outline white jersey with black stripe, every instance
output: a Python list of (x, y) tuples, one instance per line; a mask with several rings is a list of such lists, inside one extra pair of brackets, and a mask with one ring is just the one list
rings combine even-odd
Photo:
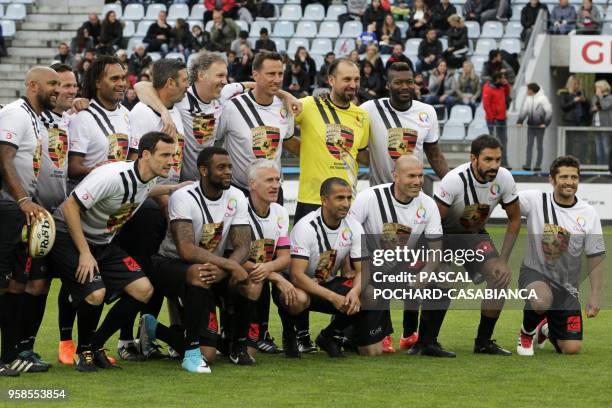
[(449, 207), (447, 215), (442, 221), (443, 229), (445, 234), (456, 234), (475, 233), (482, 231), (495, 206), (501, 204), (503, 208), (518, 200), (516, 185), (511, 173), (501, 166), (494, 181), (482, 183), (475, 177), (470, 162), (461, 165), (452, 170), (443, 177), (434, 193), (434, 198), (443, 205)]
[[(138, 161), (107, 163), (95, 169), (78, 184), (71, 194), (80, 206), (81, 225), (88, 243), (95, 245), (104, 245), (109, 244), (117, 232), (134, 214), (147, 198), (149, 193), (157, 181), (157, 177), (147, 182), (142, 180), (138, 171)], [(57, 230), (68, 232), (63, 209), (65, 203), (58, 208), (54, 215), (57, 222)]]
[(42, 134), (42, 145), (41, 170), (37, 186), (37, 197), (40, 204), (50, 211), (53, 211), (67, 198), (68, 153), (69, 139), (68, 129), (70, 120), (72, 116), (66, 112), (60, 115), (52, 111), (44, 111), (41, 116), (44, 127)]
[[(42, 133), (44, 129), (41, 119), (25, 97), (23, 97), (5, 106), (0, 112), (0, 144), (8, 145), (16, 148), (16, 154), (13, 161), (21, 187), (32, 198), (36, 198), (36, 190), (38, 177), (40, 172), (41, 160)], [(6, 183), (2, 183), (2, 187), (0, 191), (0, 200), (9, 201), (16, 201), (6, 188)]]
[(260, 263), (269, 262), (273, 260), (275, 254), (278, 249), (289, 249), (290, 247), (288, 228), (289, 226), (289, 217), (287, 209), (276, 203), (271, 203), (270, 207), (266, 216), (262, 217), (258, 215), (249, 200), (248, 212), (249, 214), (249, 222), (251, 227), (253, 238), (251, 244), (251, 248), (249, 260), (255, 263)]
[(434, 107), (414, 99), (408, 109), (404, 111), (398, 110), (392, 107), (389, 98), (379, 98), (381, 99), (367, 101), (360, 106), (368, 112), (370, 119), (370, 138), (369, 142), (370, 174), (370, 184), (375, 185), (392, 182), (392, 170), (396, 159), (401, 156), (412, 154), (422, 161), (424, 144), (433, 144), (438, 142), (439, 136), (439, 127), (436, 113)]

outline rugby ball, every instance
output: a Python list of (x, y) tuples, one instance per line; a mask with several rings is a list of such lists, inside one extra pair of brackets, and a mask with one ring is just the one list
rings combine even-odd
[(49, 254), (54, 244), (56, 233), (56, 228), (54, 220), (52, 216), (48, 211), (44, 210), (42, 219), (36, 218), (30, 226), (24, 225), (22, 232), (22, 240), (26, 246), (28, 256), (35, 258), (41, 258)]

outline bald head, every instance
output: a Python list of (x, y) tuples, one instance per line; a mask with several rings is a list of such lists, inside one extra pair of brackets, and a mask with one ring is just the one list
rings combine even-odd
[(54, 70), (48, 67), (40, 66), (35, 66), (27, 72), (25, 81), (27, 87), (31, 81), (36, 82), (45, 81), (48, 77), (58, 74)]
[(420, 193), (424, 181), (423, 162), (413, 155), (405, 155), (400, 157), (395, 161), (393, 173), (394, 185), (394, 196), (401, 201), (409, 201)]
[(59, 91), (60, 80), (57, 72), (49, 67), (37, 66), (32, 68), (27, 72), (25, 81), (26, 85), (26, 95), (30, 103), (39, 115), (44, 110), (51, 110), (54, 108)]
[(413, 155), (403, 155), (396, 160), (394, 164), (394, 172), (404, 171), (407, 168), (414, 167), (412, 168), (423, 169), (423, 162)]

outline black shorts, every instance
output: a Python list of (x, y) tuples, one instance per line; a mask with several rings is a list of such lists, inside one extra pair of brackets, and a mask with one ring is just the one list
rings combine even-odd
[(482, 274), (482, 268), (485, 262), (491, 259), (499, 258), (499, 254), (489, 234), (485, 231), (482, 231), (477, 234), (445, 234), (443, 237), (443, 243), (444, 249), (452, 249), (453, 251), (462, 250), (482, 251), (483, 260), (468, 262), (462, 265), (466, 270), (472, 279), (478, 274)]
[(110, 303), (118, 298), (128, 284), (145, 276), (139, 264), (130, 256), (115, 244), (101, 245), (89, 245), (92, 254), (97, 262), (100, 273), (94, 276), (93, 282), (79, 283), (75, 276), (79, 261), (79, 253), (70, 236), (67, 232), (57, 231), (54, 247), (49, 255), (52, 267), (56, 270), (64, 285), (68, 287), (72, 303), (76, 305), (91, 293), (102, 288), (106, 288), (105, 302)]
[[(351, 324), (355, 326), (355, 331), (354, 342), (356, 346), (368, 346), (379, 342), (393, 331), (388, 318), (388, 312), (375, 310), (361, 310), (360, 312), (350, 317)], [(348, 279), (343, 277), (335, 277), (334, 279), (320, 285), (340, 295), (345, 296), (352, 288), (352, 279)], [(332, 303), (321, 298), (311, 296), (309, 311), (318, 312), (335, 315), (340, 313)]]
[(581, 310), (581, 306), (578, 298), (570, 293), (565, 289), (557, 285), (538, 271), (532, 269), (524, 265), (521, 265), (519, 280), (519, 288), (524, 289), (530, 284), (534, 282), (539, 281), (546, 283), (550, 288), (553, 295), (553, 302), (550, 308), (545, 314), (548, 322), (549, 332), (549, 338), (556, 340), (582, 340), (583, 336), (583, 326)]

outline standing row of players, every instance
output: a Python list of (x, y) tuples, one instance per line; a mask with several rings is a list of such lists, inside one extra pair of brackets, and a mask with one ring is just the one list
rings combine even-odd
[[(360, 310), (361, 274), (361, 233), (425, 236), (429, 245), (486, 249), (486, 262), (468, 266), (468, 271), (485, 279), (489, 287), (506, 288), (512, 276), (507, 264), (520, 224), (521, 207), (526, 209), (529, 229), (547, 231), (549, 206), (556, 226), (573, 235), (601, 236), (601, 226), (593, 208), (575, 198), (579, 165), (570, 158), (559, 158), (550, 170), (555, 193), (518, 200), (511, 174), (500, 166), (501, 148), (496, 140), (485, 135), (473, 142), (470, 162), (450, 172), (437, 144), (438, 130), (434, 108), (414, 100), (414, 82), (408, 67), (398, 62), (391, 67), (388, 83), (391, 97), (371, 101), (358, 108), (350, 102), (359, 85), (359, 71), (352, 62), (340, 58), (329, 69), (331, 92), (328, 98), (306, 98), (300, 102), (282, 94), (282, 61), (276, 53), (260, 53), (253, 65), (255, 83), (228, 84), (225, 60), (214, 54), (200, 54), (188, 71), (179, 60), (163, 59), (154, 64), (152, 85), (138, 84), (140, 102), (130, 113), (120, 105), (125, 89), (125, 71), (114, 57), (101, 57), (91, 65), (83, 91), (86, 109), (71, 115), (76, 94), (74, 75), (67, 66), (37, 67), (28, 72), (26, 96), (0, 110), (0, 148), (2, 183), (0, 216), (4, 226), (0, 240), (2, 282), (0, 299), (3, 375), (14, 375), (21, 371), (45, 371), (50, 367), (33, 350), (52, 276), (63, 279), (59, 298), (60, 362), (74, 363), (79, 371), (118, 367), (104, 350), (105, 341), (120, 330), (118, 350), (121, 359), (138, 360), (160, 356), (156, 338), (167, 342), (189, 372), (208, 372), (219, 347), (235, 364), (253, 365), (255, 350), (272, 351), (276, 348), (267, 330), (270, 297), (277, 303), (283, 327), (283, 348), (289, 358), (314, 350), (308, 334), (308, 311), (334, 314), (334, 318), (315, 343), (333, 357), (351, 344), (369, 356), (392, 350), (390, 313)], [(433, 305), (424, 305), (417, 333), (419, 304), (406, 305), (401, 346), (414, 354), (454, 357), (436, 341), (450, 300)], [(526, 263), (523, 283), (546, 293), (548, 301), (526, 308), (518, 353), (527, 354), (537, 326), (539, 337), (548, 329), (542, 318), (562, 287), (549, 277), (540, 250)], [(45, 216), (45, 208), (54, 214), (58, 232), (52, 254), (41, 261), (27, 257), (19, 243), (23, 225)], [(282, 204), (280, 159), (283, 148), (300, 157), (300, 183), (294, 230), (288, 236), (289, 217)], [(567, 316), (548, 314), (553, 342), (562, 352), (576, 352), (582, 332), (579, 305), (572, 304)], [(511, 354), (490, 339), (503, 303), (484, 301), (474, 350), (478, 353)], [(592, 261), (592, 293), (586, 313), (597, 315), (604, 240), (581, 241)], [(499, 202), (510, 218), (500, 255), (484, 233), (484, 223)], [(423, 151), (442, 182), (435, 201), (421, 192), (423, 181)], [(359, 161), (369, 165), (373, 187), (355, 196)], [(171, 306), (171, 327), (165, 327), (156, 320), (165, 296)], [(562, 223), (577, 216), (590, 221), (577, 229)], [(473, 234), (474, 240), (443, 240), (445, 234)], [(139, 348), (133, 338), (134, 320), (140, 311)], [(78, 346), (74, 349), (71, 330), (78, 314)], [(99, 326), (103, 304), (117, 300)], [(300, 140), (293, 136), (294, 123), (301, 127)], [(215, 311), (221, 305), (221, 333)]]

